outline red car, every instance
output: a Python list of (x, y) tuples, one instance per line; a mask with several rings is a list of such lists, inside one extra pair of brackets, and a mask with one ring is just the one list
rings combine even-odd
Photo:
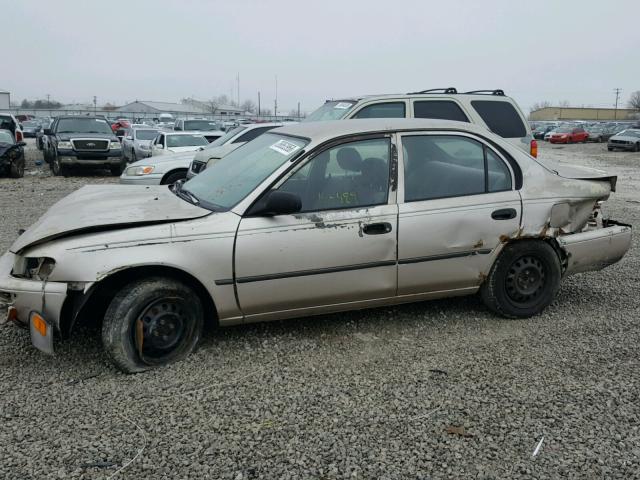
[(589, 136), (588, 132), (586, 132), (583, 128), (577, 127), (573, 128), (569, 127), (559, 128), (555, 133), (551, 135), (550, 140), (551, 143), (564, 143), (568, 144), (571, 143), (586, 142)]
[(119, 119), (115, 121), (117, 122), (112, 123), (111, 127), (113, 132), (116, 133), (117, 130), (125, 129), (130, 127), (130, 123), (128, 120), (124, 119)]

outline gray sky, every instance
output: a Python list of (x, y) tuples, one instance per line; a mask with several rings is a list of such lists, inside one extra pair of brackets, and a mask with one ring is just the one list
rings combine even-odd
[(176, 101), (187, 96), (205, 99), (235, 91), (235, 76), (240, 73), (240, 97), (257, 101), (257, 91), (261, 90), (263, 106), (273, 109), (274, 79), (278, 75), (279, 112), (287, 112), (301, 102), (301, 110), (312, 111), (327, 98), (359, 94), (405, 92), (428, 88), (455, 86), (459, 89), (502, 88), (518, 101), (525, 113), (534, 102), (568, 100), (572, 105), (611, 106), (614, 101), (613, 88), (621, 87), (623, 105), (632, 91), (640, 89), (640, 0), (583, 0), (579, 2), (491, 0), (445, 1), (396, 0), (392, 1), (356, 0), (245, 0), (199, 1), (132, 0), (125, 2), (0, 0), (3, 37), (17, 39), (20, 47), (7, 55), (15, 67), (1, 69), (0, 88), (10, 90), (13, 100), (44, 98), (47, 93), (63, 102), (90, 102), (95, 94), (99, 103), (141, 100)]

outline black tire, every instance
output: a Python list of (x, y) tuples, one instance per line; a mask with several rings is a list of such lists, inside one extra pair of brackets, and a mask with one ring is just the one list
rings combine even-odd
[(202, 334), (204, 319), (204, 312), (200, 298), (191, 288), (176, 280), (160, 277), (153, 277), (147, 279), (137, 280), (123, 287), (112, 300), (105, 314), (102, 329), (102, 340), (105, 351), (113, 363), (125, 373), (136, 373), (178, 361), (184, 358), (194, 350)]
[(480, 291), (482, 300), (488, 308), (500, 315), (510, 318), (527, 318), (539, 313), (552, 302), (560, 286), (561, 278), (561, 270), (560, 261), (557, 254), (550, 245), (540, 240), (524, 240), (508, 244), (504, 249), (494, 264), (488, 277), (482, 285)]
[(25, 161), (24, 157), (11, 163), (9, 174), (10, 178), (21, 178), (24, 176), (25, 166)]
[(123, 159), (119, 164), (115, 165), (110, 165), (109, 169), (112, 176), (120, 176), (124, 170), (126, 163), (127, 162)]
[(137, 161), (136, 152), (135, 154), (135, 149), (132, 149), (131, 152), (131, 163), (133, 163)]
[(640, 152), (640, 142), (636, 142), (634, 149), (634, 152)]
[(615, 150), (611, 147), (607, 147), (607, 150), (611, 152), (611, 151)]
[(65, 176), (66, 174), (66, 167), (61, 164), (57, 155), (55, 155), (51, 160), (49, 164), (52, 172), (54, 176)]
[(170, 185), (175, 183), (180, 180), (185, 179), (186, 179), (186, 176), (187, 172), (183, 170), (179, 171), (173, 172), (170, 173), (162, 179), (161, 184), (164, 185)]

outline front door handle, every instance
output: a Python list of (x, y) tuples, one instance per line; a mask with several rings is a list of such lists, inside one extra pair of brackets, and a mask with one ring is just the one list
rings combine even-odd
[(512, 208), (507, 208), (503, 209), (500, 209), (493, 211), (491, 215), (492, 219), (497, 220), (509, 220), (515, 218), (516, 218), (517, 214), (516, 210)]
[(392, 227), (391, 223), (385, 222), (377, 223), (365, 225), (363, 229), (363, 232), (368, 235), (376, 235), (389, 233), (392, 231)]

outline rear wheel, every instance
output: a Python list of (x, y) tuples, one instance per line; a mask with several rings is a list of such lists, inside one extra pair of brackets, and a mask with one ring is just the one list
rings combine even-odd
[(561, 268), (558, 256), (552, 247), (543, 241), (531, 240), (515, 242), (506, 246), (496, 261), (488, 277), (481, 287), (481, 296), (484, 302), (492, 311), (509, 318), (525, 318), (538, 314), (552, 302), (559, 288), (561, 279)]
[(121, 370), (127, 373), (134, 373), (175, 362), (185, 357), (194, 350), (201, 336), (204, 322), (204, 313), (200, 298), (190, 287), (174, 279), (159, 277), (154, 277), (135, 281), (123, 287), (112, 300), (105, 314), (102, 330), (102, 339), (105, 350), (113, 363)]
[(131, 163), (133, 163), (137, 161), (135, 150), (136, 149), (132, 149), (131, 154)]
[(634, 152), (640, 152), (640, 142), (636, 142), (634, 149)]

